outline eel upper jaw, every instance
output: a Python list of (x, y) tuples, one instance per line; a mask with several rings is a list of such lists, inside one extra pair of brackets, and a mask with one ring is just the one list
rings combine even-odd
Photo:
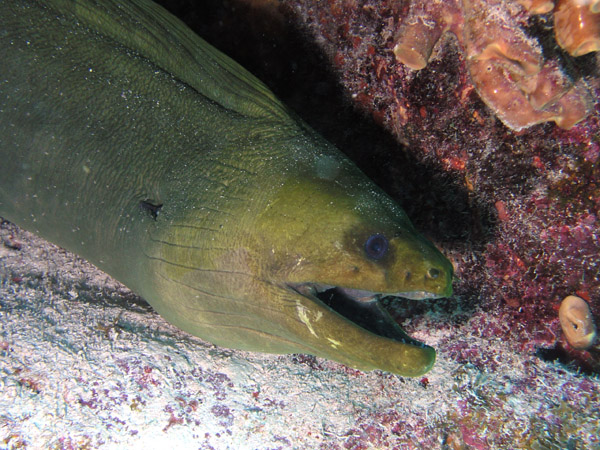
[(430, 298), (439, 298), (440, 296), (429, 292), (419, 291), (388, 294), (316, 284), (312, 283), (289, 284), (288, 286), (294, 291), (313, 301), (326, 306), (352, 323), (376, 335), (403, 343), (422, 347), (424, 344), (408, 336), (382, 305), (380, 301), (384, 296), (402, 297), (415, 300)]

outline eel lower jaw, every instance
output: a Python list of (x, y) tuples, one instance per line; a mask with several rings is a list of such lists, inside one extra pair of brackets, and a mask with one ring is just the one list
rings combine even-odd
[(419, 300), (427, 298), (437, 298), (441, 296), (422, 291), (395, 293), (394, 294), (373, 292), (312, 283), (289, 284), (288, 287), (294, 291), (314, 301), (326, 306), (355, 325), (379, 336), (407, 344), (421, 347), (425, 344), (410, 337), (403, 330), (382, 305), (380, 301), (383, 297), (402, 297), (412, 300)]

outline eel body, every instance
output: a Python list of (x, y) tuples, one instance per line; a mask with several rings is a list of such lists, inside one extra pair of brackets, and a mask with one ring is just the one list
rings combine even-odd
[(211, 47), (161, 7), (147, 0), (116, 1), (106, 0), (0, 0), (0, 216), (82, 256), (141, 295), (166, 319), (182, 329), (221, 346), (273, 353), (306, 353), (334, 360), (363, 370), (380, 369), (407, 376), (417, 376), (429, 370), (435, 361), (435, 350), (408, 337), (378, 303), (381, 296), (400, 296), (415, 299), (450, 296), (453, 267), (435, 247), (416, 232), (403, 211), (339, 152), (299, 120), (263, 84), (230, 59)]

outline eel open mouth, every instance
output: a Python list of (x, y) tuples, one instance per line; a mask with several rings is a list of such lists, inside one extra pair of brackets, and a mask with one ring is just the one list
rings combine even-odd
[(440, 297), (437, 295), (423, 291), (390, 294), (374, 293), (374, 292), (308, 283), (289, 285), (294, 290), (302, 295), (327, 306), (354, 324), (374, 334), (400, 342), (421, 347), (423, 343), (408, 336), (387, 311), (381, 303), (382, 297), (400, 297), (412, 300), (417, 300)]

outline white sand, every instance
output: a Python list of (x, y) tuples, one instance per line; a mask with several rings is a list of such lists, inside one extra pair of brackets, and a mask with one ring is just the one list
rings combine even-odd
[[(17, 449), (138, 449), (276, 449), (447, 448), (457, 442), (468, 448), (501, 448), (502, 438), (522, 449), (514, 436), (523, 435), (522, 442), (536, 438), (543, 448), (592, 448), (597, 444), (599, 383), (550, 364), (495, 339), (484, 340), (470, 331), (468, 321), (461, 328), (440, 326), (417, 330), (413, 335), (439, 348), (438, 362), (427, 378), (427, 388), (417, 379), (406, 379), (380, 372), (362, 373), (331, 362), (309, 357), (267, 355), (221, 349), (177, 330), (152, 311), (150, 307), (112, 279), (80, 259), (5, 222), (0, 229), (0, 448)], [(496, 351), (498, 365), (483, 369), (451, 360), (457, 340), (474, 349), (483, 348)], [(546, 424), (560, 417), (561, 427)]]

